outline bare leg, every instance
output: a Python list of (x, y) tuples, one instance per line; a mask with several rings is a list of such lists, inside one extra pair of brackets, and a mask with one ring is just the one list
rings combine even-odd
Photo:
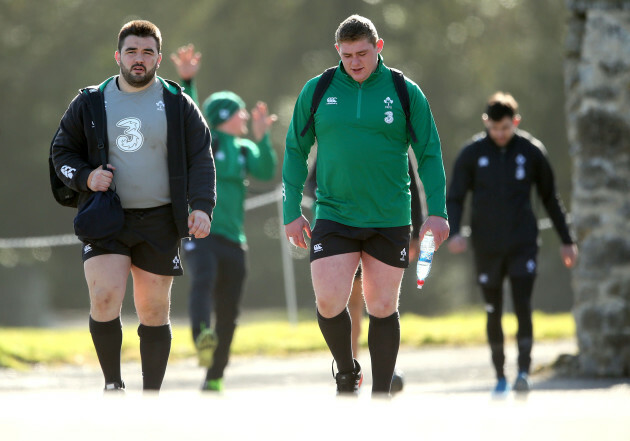
[(84, 270), (89, 292), (90, 300), (90, 314), (93, 319), (100, 322), (110, 321), (120, 316), (122, 303), (125, 295), (126, 283), (129, 273), (131, 265), (130, 257), (117, 254), (108, 254), (93, 257), (84, 262)]
[(347, 253), (319, 259), (312, 262), (311, 267), (312, 279), (318, 310), (323, 317), (330, 318), (335, 316), (342, 312), (347, 306), (352, 286), (354, 274), (355, 274), (359, 263), (359, 253)]

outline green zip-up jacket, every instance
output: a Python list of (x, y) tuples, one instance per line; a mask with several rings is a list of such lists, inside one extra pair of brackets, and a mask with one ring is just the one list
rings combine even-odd
[[(246, 243), (246, 236), (244, 230), (244, 205), (247, 183), (246, 179), (247, 175), (262, 180), (270, 180), (274, 177), (277, 161), (277, 156), (271, 144), (269, 132), (257, 143), (247, 139), (238, 137), (213, 129), (211, 133), (213, 141), (216, 172), (216, 183), (217, 203), (213, 212), (211, 235), (220, 235), (234, 242), (242, 244)], [(197, 92), (193, 82), (183, 80), (184, 91), (196, 100)]]
[[(319, 76), (308, 81), (299, 95), (287, 135), (283, 167), (283, 187), (284, 225), (300, 217), (303, 186), (308, 173), (307, 159), (312, 146), (317, 138), (318, 171), (317, 178), (317, 219), (327, 219), (351, 226), (365, 228), (397, 227), (411, 224), (410, 194), (407, 151), (410, 141), (403, 109), (396, 92), (391, 74), (379, 54), (378, 67), (361, 85), (346, 73), (341, 62), (316, 112), (313, 124), (303, 138), (300, 134), (309, 119), (312, 98)], [(447, 217), (445, 201), (445, 176), (439, 137), (428, 102), (418, 85), (406, 78), (410, 100), (411, 120), (418, 142), (410, 143), (418, 161), (418, 173), (425, 190), (429, 215)]]

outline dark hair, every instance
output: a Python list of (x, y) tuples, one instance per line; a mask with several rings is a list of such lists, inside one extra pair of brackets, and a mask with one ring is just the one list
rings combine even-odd
[(518, 104), (511, 94), (502, 92), (499, 91), (490, 96), (487, 103), (487, 108), (484, 116), (493, 121), (500, 121), (506, 117), (513, 118), (518, 114)]
[(161, 52), (162, 39), (160, 30), (157, 26), (150, 22), (145, 20), (134, 20), (125, 24), (121, 29), (118, 36), (118, 50), (120, 53), (124, 41), (127, 36), (132, 35), (140, 37), (152, 37), (156, 40), (158, 54)]
[(378, 35), (377, 31), (372, 21), (367, 18), (355, 14), (342, 21), (336, 31), (335, 36), (336, 43), (357, 41), (363, 39), (367, 39), (372, 45), (376, 46)]

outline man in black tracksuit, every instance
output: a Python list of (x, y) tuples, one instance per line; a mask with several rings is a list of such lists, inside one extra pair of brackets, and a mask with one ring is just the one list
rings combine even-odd
[[(66, 186), (77, 192), (79, 210), (95, 194), (115, 188), (124, 211), (124, 224), (118, 232), (106, 238), (78, 237), (83, 241), (82, 254), (90, 298), (89, 328), (103, 373), (106, 391), (123, 391), (125, 387), (121, 374), (122, 326), (120, 316), (128, 275), (132, 274), (134, 302), (140, 324), (138, 328), (144, 390), (159, 391), (164, 377), (171, 347), (170, 296), (173, 277), (183, 273), (179, 252), (180, 239), (192, 235), (200, 239), (208, 235), (215, 200), (215, 168), (210, 149), (211, 141), (210, 132), (199, 109), (177, 84), (160, 78), (155, 73), (161, 61), (161, 33), (154, 24), (143, 20), (135, 20), (124, 25), (119, 34), (115, 58), (121, 74), (104, 81), (98, 88), (83, 89), (70, 105), (64, 115), (52, 147), (52, 157), (56, 173)], [(88, 94), (100, 99), (105, 118), (100, 121), (90, 112)], [(97, 143), (102, 129), (108, 165), (103, 169)]]
[(553, 173), (542, 143), (527, 133), (517, 129), (520, 120), (517, 103), (511, 95), (498, 92), (490, 97), (486, 112), (482, 117), (487, 130), (475, 136), (472, 141), (462, 149), (456, 161), (447, 198), (447, 207), (452, 233), (448, 245), (450, 252), (460, 253), (466, 250), (466, 241), (460, 233), (464, 200), (468, 191), (472, 192), (471, 236), (478, 278), (486, 303), (488, 340), (498, 381), (494, 391), (500, 393), (510, 390), (504, 374), (503, 330), (501, 326), (502, 304), (502, 284), (505, 276), (509, 276), (514, 307), (518, 322), (517, 342), (518, 346), (518, 375), (514, 385), (515, 391), (529, 391), (531, 384), (528, 377), (531, 361), (530, 356), (533, 342), (531, 300), (536, 268), (538, 227), (530, 199), (531, 187), (535, 186), (538, 194), (562, 242), (561, 254), (565, 265), (572, 268), (577, 257), (577, 248), (568, 229), (563, 208), (555, 189)]

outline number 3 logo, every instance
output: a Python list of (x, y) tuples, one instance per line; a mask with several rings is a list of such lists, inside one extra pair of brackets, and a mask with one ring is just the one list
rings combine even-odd
[(116, 140), (116, 144), (119, 149), (125, 152), (134, 152), (140, 149), (143, 144), (144, 138), (141, 132), (140, 133), (141, 122), (138, 118), (130, 117), (121, 120), (115, 125), (118, 127), (122, 127), (126, 128), (123, 135), (118, 136)]

